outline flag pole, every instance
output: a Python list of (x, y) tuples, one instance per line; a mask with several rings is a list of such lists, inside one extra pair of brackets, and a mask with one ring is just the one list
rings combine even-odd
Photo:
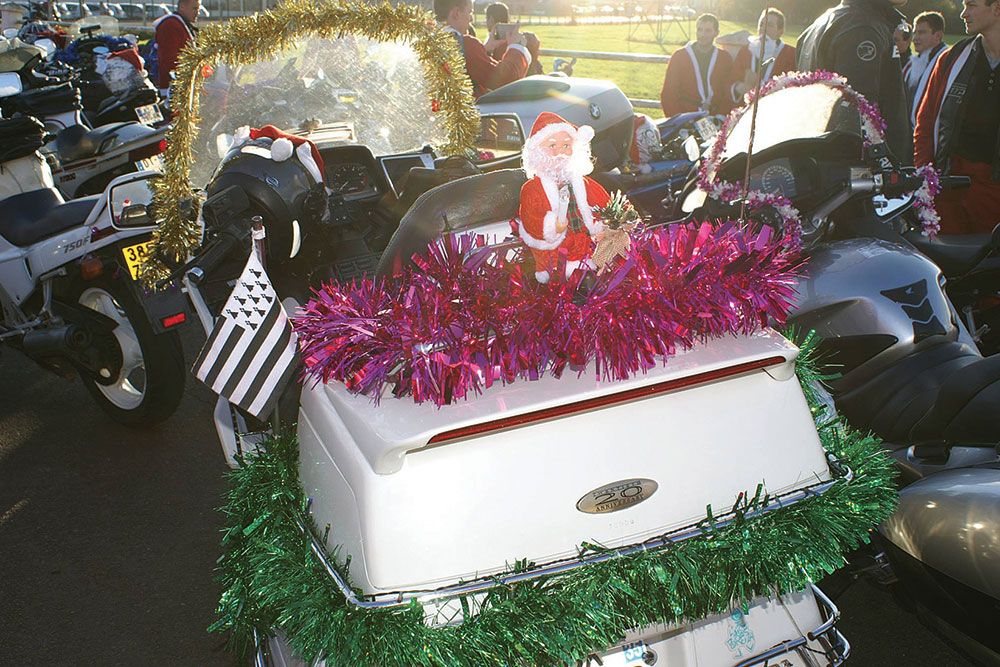
[(751, 165), (755, 135), (757, 114), (761, 88), (763, 84), (764, 60), (768, 14), (771, 7), (769, 0), (765, 0), (764, 19), (764, 34), (761, 34), (760, 24), (758, 22), (758, 34), (760, 38), (760, 47), (757, 70), (758, 78), (752, 107), (750, 133), (747, 152), (746, 167), (743, 182), (743, 191), (740, 215), (741, 222), (745, 222), (746, 216), (747, 196), (749, 188)]
[(261, 215), (254, 215), (251, 219), (253, 251), (256, 255), (258, 260), (266, 270), (266, 234)]

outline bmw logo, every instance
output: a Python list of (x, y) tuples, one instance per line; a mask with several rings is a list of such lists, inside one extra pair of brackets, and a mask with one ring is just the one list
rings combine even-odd
[(597, 119), (600, 118), (601, 112), (600, 108), (597, 104), (591, 103), (589, 106), (589, 112), (593, 119)]

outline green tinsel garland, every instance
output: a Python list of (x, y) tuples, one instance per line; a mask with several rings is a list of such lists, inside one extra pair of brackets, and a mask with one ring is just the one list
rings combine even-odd
[[(298, 447), (294, 435), (277, 436), (259, 454), (248, 456), (233, 473), (225, 511), (229, 518), (220, 565), (224, 590), (218, 611), (221, 617), (209, 630), (230, 630), (232, 642), (241, 653), (251, 647), (254, 630), (266, 635), (280, 628), (294, 650), (310, 661), (320, 653), (341, 665), (414, 666), (552, 665), (570, 663), (621, 641), (626, 630), (654, 623), (700, 618), (751, 600), (758, 595), (804, 589), (811, 581), (844, 565), (843, 554), (867, 539), (867, 530), (890, 515), (896, 502), (891, 463), (876, 439), (853, 432), (826, 416), (813, 391), (807, 390), (824, 448), (855, 473), (852, 481), (841, 479), (825, 493), (753, 518), (746, 515), (770, 499), (746, 496), (733, 507), (734, 521), (724, 526), (715, 525), (710, 507), (702, 535), (657, 551), (647, 551), (582, 567), (568, 574), (492, 589), (481, 603), (481, 612), (458, 625), (426, 627), (420, 605), (394, 610), (362, 610), (349, 606), (332, 580), (322, 570), (294, 519), (306, 515), (306, 502), (298, 476)], [(815, 342), (810, 335), (804, 340), (797, 372), (805, 386), (822, 378), (812, 360)]]

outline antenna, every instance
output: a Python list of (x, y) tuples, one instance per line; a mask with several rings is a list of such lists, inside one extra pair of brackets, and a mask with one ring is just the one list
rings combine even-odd
[[(743, 186), (741, 205), (740, 220), (744, 222), (746, 215), (747, 195), (749, 188), (749, 181), (753, 151), (753, 146), (755, 137), (756, 121), (761, 88), (763, 83), (764, 59), (767, 23), (770, 6), (769, 0), (765, 0), (765, 6), (763, 15), (764, 25), (763, 35), (760, 35), (760, 50), (758, 60), (758, 80), (751, 109), (751, 124)], [(760, 34), (760, 27), (758, 23), (758, 34)]]

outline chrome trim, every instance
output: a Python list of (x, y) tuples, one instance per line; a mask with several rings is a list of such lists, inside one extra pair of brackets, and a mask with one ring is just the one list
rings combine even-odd
[(828, 662), (828, 667), (837, 667), (844, 664), (850, 655), (851, 649), (850, 644), (834, 625), (840, 616), (839, 608), (813, 583), (811, 587), (814, 596), (826, 620), (815, 629), (795, 639), (786, 640), (764, 651), (737, 663), (733, 667), (750, 667), (765, 663), (774, 658), (794, 651), (807, 650), (814, 653), (816, 650), (807, 646), (810, 641), (823, 640), (824, 648), (822, 655)]
[(255, 628), (253, 631), (253, 639), (255, 648), (254, 657), (254, 667), (274, 667), (268, 651), (268, 639), (265, 635), (262, 642), (260, 634)]
[[(594, 555), (583, 555), (554, 562), (526, 571), (503, 576), (485, 577), (436, 589), (379, 593), (376, 599), (366, 599), (357, 595), (327, 556), (324, 543), (306, 524), (301, 516), (295, 516), (297, 527), (309, 538), (312, 552), (337, 586), (348, 604), (363, 609), (384, 609), (408, 606), (414, 600), (421, 604), (485, 592), (493, 588), (533, 580), (541, 577), (561, 575), (583, 566), (610, 560), (644, 551), (659, 549), (703, 534), (705, 521), (642, 542), (613, 549)], [(855, 476), (852, 470), (831, 459), (831, 468), (843, 472), (843, 476), (770, 498), (768, 504), (744, 515), (753, 518), (767, 514), (774, 510), (794, 504), (809, 497), (823, 494), (838, 482), (851, 482)], [(712, 530), (726, 526), (735, 519), (734, 511), (711, 520)], [(830, 601), (823, 595), (824, 602)]]

